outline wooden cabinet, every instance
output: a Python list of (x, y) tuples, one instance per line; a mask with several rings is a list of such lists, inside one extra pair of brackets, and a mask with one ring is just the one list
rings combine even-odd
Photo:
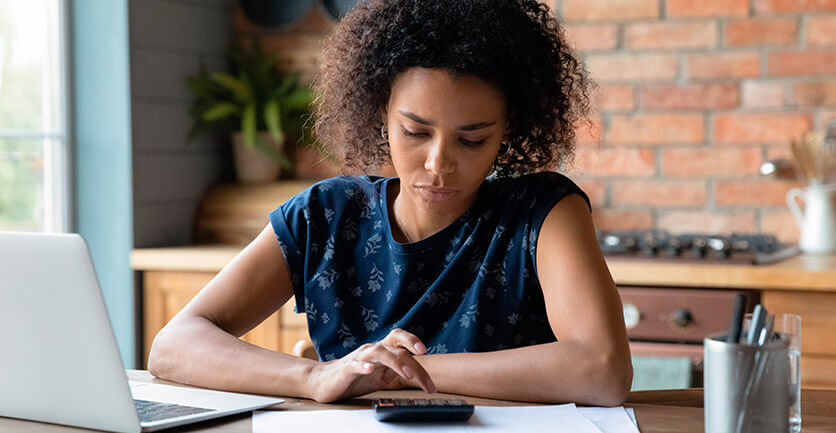
[[(214, 276), (217, 272), (195, 272), (168, 270), (146, 271), (142, 273), (142, 287), (144, 303), (143, 320), (143, 369), (147, 369), (147, 360), (154, 337)], [(243, 335), (240, 339), (270, 350), (292, 353), (294, 345), (300, 340), (308, 339), (305, 315), (294, 313), (294, 301), (292, 298), (287, 304), (267, 318), (255, 328)]]
[(802, 386), (806, 388), (836, 388), (836, 333), (836, 293), (826, 293), (787, 291), (765, 291), (762, 296), (762, 301), (765, 307), (772, 313), (788, 313), (800, 315), (802, 319), (802, 353), (801, 360)]

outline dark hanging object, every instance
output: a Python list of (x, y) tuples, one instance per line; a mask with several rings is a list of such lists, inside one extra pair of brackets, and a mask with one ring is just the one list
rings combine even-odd
[(321, 0), (321, 4), (323, 8), (328, 16), (335, 20), (341, 19), (347, 12), (351, 10), (358, 0)]
[(251, 22), (263, 27), (283, 27), (302, 17), (309, 11), (315, 0), (240, 0), (239, 3), (244, 13)]

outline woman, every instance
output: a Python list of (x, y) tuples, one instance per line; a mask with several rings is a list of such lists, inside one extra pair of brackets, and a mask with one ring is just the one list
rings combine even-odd
[[(546, 170), (571, 160), (575, 125), (588, 110), (587, 77), (547, 7), (533, 0), (369, 0), (360, 2), (337, 27), (325, 46), (317, 88), (315, 132), (321, 141), (342, 155), (348, 168), (363, 170), (391, 163), (398, 177), (342, 177), (321, 181), (276, 209), (261, 234), (212, 280), (154, 339), (148, 367), (156, 377), (218, 389), (302, 397), (328, 402), (385, 388), (419, 387), (424, 390), (526, 401), (616, 405), (622, 403), (630, 387), (632, 370), (619, 298), (596, 241), (586, 195), (566, 177)], [(307, 315), (309, 331), (320, 362), (265, 350), (237, 339), (293, 297)]]

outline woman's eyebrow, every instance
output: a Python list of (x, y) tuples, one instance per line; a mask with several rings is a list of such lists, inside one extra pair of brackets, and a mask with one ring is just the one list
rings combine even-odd
[[(398, 113), (412, 120), (422, 124), (430, 126), (434, 126), (434, 123), (424, 119), (417, 115), (413, 113), (406, 111), (402, 110), (398, 110)], [(472, 124), (462, 126), (457, 129), (461, 130), (469, 131), (481, 129), (494, 125), (497, 122), (482, 122), (478, 123)]]

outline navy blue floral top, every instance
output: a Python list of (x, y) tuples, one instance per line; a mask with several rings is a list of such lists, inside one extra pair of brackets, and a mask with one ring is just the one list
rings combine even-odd
[(461, 217), (439, 232), (418, 242), (406, 244), (394, 240), (389, 222), (386, 190), (388, 183), (398, 179), (375, 177), (337, 177), (316, 183), (268, 214), (289, 267), (298, 312), (306, 312), (309, 332), (321, 360), (341, 358), (363, 343), (380, 341), (395, 327), (412, 332), (426, 344), (429, 353), (483, 352), (556, 341), (547, 320), (543, 296), (535, 268), (535, 249), (540, 227), (547, 214), (558, 201), (572, 193), (580, 194), (589, 203), (587, 196), (567, 177), (553, 172), (542, 172), (515, 178), (486, 179), (481, 186), (475, 203)]

